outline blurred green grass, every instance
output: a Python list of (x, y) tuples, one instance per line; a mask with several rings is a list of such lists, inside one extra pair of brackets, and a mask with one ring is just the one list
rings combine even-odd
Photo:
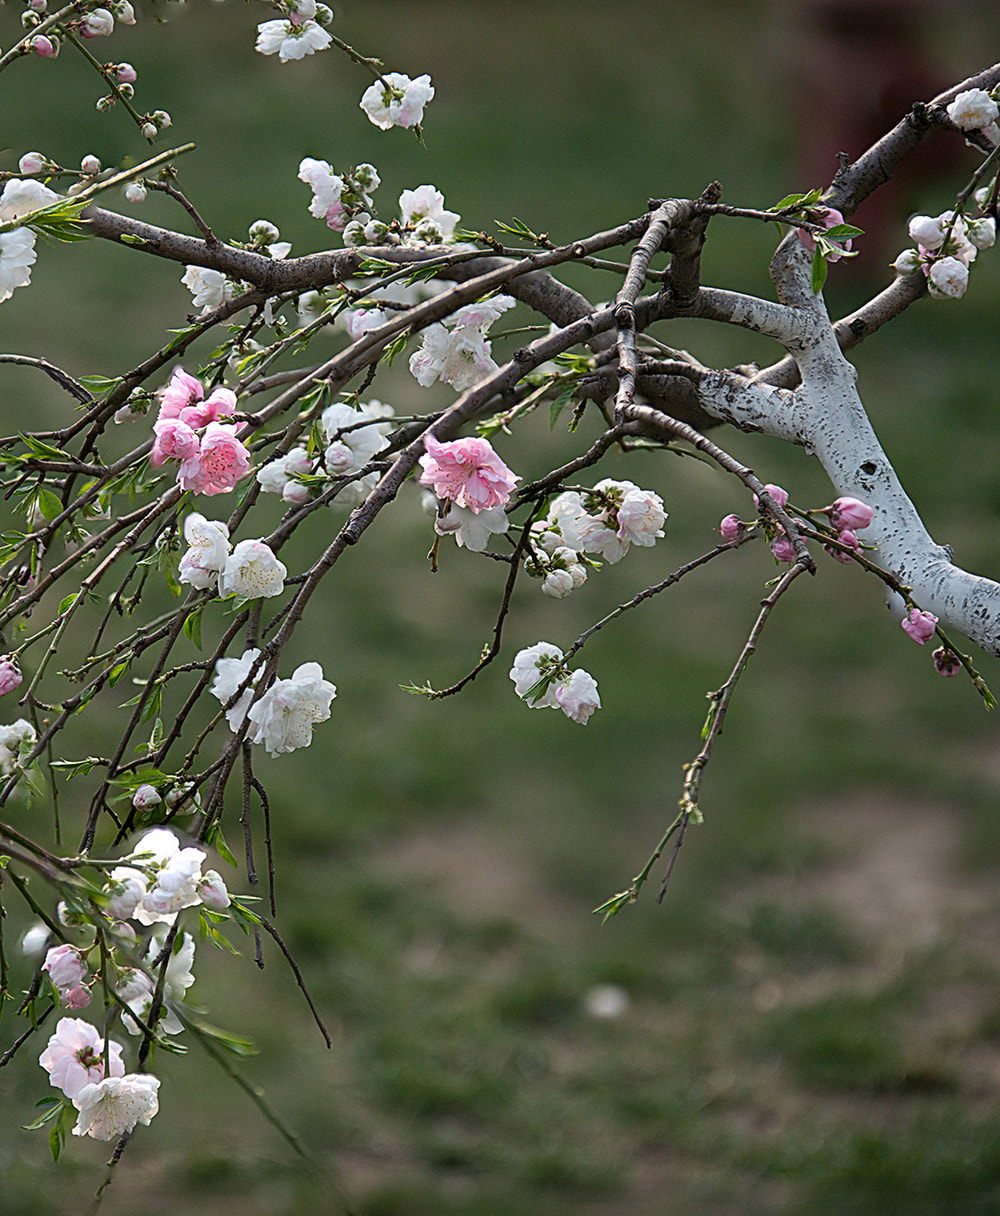
[[(554, 1213), (867, 1213), (888, 1209), (934, 1216), (995, 1211), (999, 1186), (996, 883), (1000, 859), (994, 726), (965, 680), (942, 681), (883, 612), (878, 586), (831, 562), (774, 617), (734, 705), (704, 783), (705, 826), (688, 834), (663, 906), (650, 894), (603, 927), (589, 910), (630, 881), (674, 813), (682, 766), (696, 752), (706, 693), (726, 677), (774, 568), (753, 548), (731, 555), (591, 642), (584, 664), (598, 676), (605, 708), (583, 729), (513, 702), (504, 664), (486, 673), (460, 698), (430, 705), (398, 690), (407, 681), (445, 684), (465, 672), (489, 636), (502, 574), (453, 549), (430, 575), (426, 518), (401, 509), (343, 561), (290, 660), (322, 656), (340, 697), (310, 750), (274, 761), (272, 788), (279, 923), (335, 1036), (326, 1052), (278, 956), (259, 975), (247, 958), (203, 957), (192, 997), (262, 1049), (242, 1067), (320, 1159), (342, 1170), (364, 1216)], [(563, 241), (643, 212), (648, 196), (697, 193), (718, 176), (730, 202), (761, 206), (808, 184), (796, 178), (793, 10), (766, 3), (485, 4), (356, 1), (338, 7), (338, 33), (395, 70), (431, 73), (439, 93), (427, 113), (427, 148), (399, 130), (380, 137), (356, 108), (365, 79), (332, 55), (283, 66), (252, 54), (252, 8), (160, 5), (171, 24), (160, 39), (147, 11), (106, 50), (140, 68), (139, 98), (174, 115), (170, 144), (197, 138), (180, 180), (221, 235), (239, 238), (258, 215), (275, 219), (297, 253), (323, 244), (295, 170), (302, 155), (378, 165), (384, 199), (432, 180), (470, 228), (515, 216)], [(1000, 283), (986, 255), (961, 306), (922, 304), (853, 355), (877, 431), (932, 531), (966, 566), (996, 576), (1000, 485), (991, 449), (997, 394), (996, 312)], [(284, 1144), (193, 1045), (188, 1058), (163, 1060), (162, 1113), (131, 1146), (102, 1205), (106, 1213), (315, 1213), (330, 1202)], [(95, 244), (41, 252), (31, 286), (3, 305), (3, 349), (43, 353), (75, 374), (119, 374), (163, 341), (190, 306), (178, 267)], [(504, 655), (543, 637), (563, 645), (611, 608), (707, 547), (721, 515), (750, 509), (735, 487), (698, 463), (670, 458), (621, 465), (621, 473), (661, 493), (671, 514), (665, 540), (603, 571), (567, 602), (543, 602), (534, 585), (518, 592)], [(6, 80), (2, 168), (33, 147), (73, 165), (87, 151), (111, 163), (144, 150), (122, 117), (90, 109), (98, 90), (67, 51), (53, 64), (15, 64)], [(54, 1168), (40, 1139), (15, 1130), (46, 1090), (27, 1060), (9, 1070), (0, 1152), (5, 1214), (78, 1210), (100, 1176), (98, 1146), (73, 1143)], [(942, 86), (995, 57), (1000, 21), (985, 3), (923, 8), (924, 43), (938, 55)], [(736, 223), (713, 226), (704, 259), (710, 282), (764, 292), (771, 232)], [(808, 507), (829, 499), (822, 472), (802, 453), (752, 435), (719, 434), (724, 446)], [(681, 321), (657, 335), (718, 364), (773, 357), (769, 343)], [(65, 414), (65, 402), (32, 372), (3, 368), (4, 408), (18, 427)], [(509, 447), (509, 462), (528, 477), (575, 446), (540, 414)], [(585, 996), (597, 984), (621, 985), (630, 1004), (615, 1020), (588, 1015)], [(397, 367), (372, 390), (402, 411), (425, 402)], [(830, 276), (830, 309), (840, 313), (862, 298), (848, 265)], [(916, 205), (940, 211), (967, 170), (929, 185)], [(141, 218), (179, 226), (178, 212), (151, 195)], [(582, 273), (573, 283), (606, 298), (617, 284)], [(68, 112), (60, 89), (76, 78), (85, 103)], [(11, 8), (0, 12), (0, 46), (11, 42)]]

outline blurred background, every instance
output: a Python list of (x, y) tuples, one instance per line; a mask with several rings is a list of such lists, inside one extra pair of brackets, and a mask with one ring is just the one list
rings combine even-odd
[[(660, 866), (639, 903), (605, 925), (590, 911), (632, 880), (674, 815), (684, 764), (697, 754), (706, 694), (726, 679), (775, 567), (753, 544), (653, 600), (589, 644), (582, 662), (598, 678), (604, 708), (583, 728), (518, 703), (505, 673), (516, 650), (543, 638), (563, 647), (613, 607), (712, 546), (720, 517), (753, 510), (740, 486), (695, 461), (639, 454), (601, 469), (660, 492), (670, 513), (665, 540), (601, 571), (567, 601), (547, 601), (527, 579), (517, 594), (502, 659), (459, 697), (432, 704), (400, 692), (401, 683), (449, 684), (470, 669), (491, 632), (504, 571), (451, 547), (429, 573), (430, 524), (410, 495), (336, 569), (288, 659), (320, 658), (340, 694), (310, 749), (257, 766), (271, 789), (279, 926), (335, 1039), (326, 1050), (280, 956), (269, 950), (264, 971), (202, 943), (191, 1000), (261, 1050), (238, 1065), (323, 1169), (311, 1170), (199, 1048), (161, 1059), (161, 1113), (131, 1144), (100, 1209), (109, 1215), (334, 1213), (337, 1175), (361, 1216), (755, 1214), (992, 1213), (1000, 1209), (1000, 837), (996, 724), (966, 679), (944, 680), (886, 614), (878, 584), (830, 561), (782, 602), (737, 694), (702, 787), (706, 824), (688, 832), (666, 899), (657, 907)], [(426, 148), (404, 131), (376, 132), (357, 106), (369, 78), (334, 51), (286, 65), (252, 51), (263, 5), (136, 4), (139, 21), (91, 49), (138, 68), (137, 105), (169, 110), (174, 125), (157, 147), (197, 140), (179, 180), (220, 236), (242, 240), (254, 219), (272, 218), (298, 254), (326, 247), (296, 169), (303, 156), (378, 166), (385, 214), (401, 189), (432, 181), (471, 230), (516, 217), (561, 243), (643, 213), (648, 197), (695, 195), (717, 178), (729, 203), (758, 208), (831, 180), (838, 150), (856, 156), (910, 107), (1000, 58), (1000, 18), (993, 3), (891, 2), (460, 3), (455, 0), (344, 0), (333, 31), (392, 70), (431, 74), (437, 94), (425, 114)], [(969, 569), (999, 578), (997, 258), (983, 254), (962, 303), (923, 302), (851, 355), (873, 423), (931, 531)], [(119, 375), (162, 344), (191, 308), (180, 267), (97, 242), (40, 251), (31, 284), (2, 306), (1, 349), (44, 356), (76, 375)], [(90, 152), (112, 165), (145, 149), (124, 115), (96, 113), (97, 80), (69, 47), (55, 62), (15, 62), (4, 75), (0, 169), (34, 148), (70, 166)], [(103, 1175), (104, 1146), (74, 1140), (54, 1166), (42, 1134), (20, 1131), (48, 1090), (32, 1046), (5, 1072), (0, 1177), (5, 1215), (81, 1211)], [(838, 316), (886, 283), (913, 211), (941, 212), (978, 163), (958, 138), (944, 139), (862, 214), (861, 258), (833, 267), (825, 295)], [(714, 221), (704, 255), (707, 283), (765, 294), (774, 230), (742, 221)], [(715, 439), (806, 508), (830, 501), (823, 472), (802, 452), (763, 438), (719, 431)], [(542, 413), (498, 448), (522, 477), (539, 475), (598, 432), (588, 419), (574, 438)], [(769, 342), (680, 320), (654, 333), (717, 366), (778, 357)], [(34, 372), (0, 367), (6, 427), (67, 417), (68, 402)], [(370, 391), (403, 414), (434, 404), (398, 363)], [(189, 231), (179, 209), (152, 195), (142, 208), (104, 204)], [(575, 271), (572, 282), (598, 301), (618, 290), (614, 276)], [(0, 9), (0, 47), (18, 37), (18, 6)], [(996, 660), (976, 654), (987, 682), (1000, 685)], [(8, 941), (27, 923), (9, 900)], [(89, 795), (68, 786), (63, 819)]]

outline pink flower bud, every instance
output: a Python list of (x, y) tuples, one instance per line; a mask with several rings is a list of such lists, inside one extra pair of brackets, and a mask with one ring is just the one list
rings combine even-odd
[(57, 53), (56, 44), (46, 36), (42, 35), (37, 35), (32, 39), (31, 46), (31, 51), (38, 57), (43, 58), (54, 57)]
[(34, 174), (40, 172), (46, 163), (45, 158), (41, 153), (34, 151), (26, 153), (22, 156), (19, 162), (19, 171), (23, 174)]
[(722, 519), (719, 530), (724, 540), (731, 541), (737, 539), (743, 530), (744, 526), (737, 515), (731, 514)]
[(88, 974), (88, 969), (79, 950), (67, 944), (49, 949), (41, 968), (47, 971), (53, 983), (61, 992), (76, 987)]
[(309, 488), (299, 482), (289, 481), (284, 487), (282, 491), (282, 499), (287, 503), (295, 505), (299, 505), (309, 500)]
[(902, 629), (918, 644), (923, 645), (934, 636), (938, 618), (930, 613), (912, 607), (901, 624)]
[(16, 663), (5, 656), (0, 662), (0, 696), (16, 689), (22, 683), (22, 674)]
[(933, 652), (932, 657), (936, 671), (947, 678), (959, 673), (962, 668), (961, 660), (954, 652), (944, 647), (939, 647)]
[(60, 991), (61, 1003), (69, 1009), (81, 1009), (91, 1004), (91, 993), (87, 987), (81, 985), (77, 985), (69, 989)]
[[(782, 487), (772, 484), (766, 484), (764, 488), (779, 507), (783, 507), (787, 504), (789, 497), (788, 493)], [(755, 506), (759, 509), (761, 504), (758, 497), (755, 493), (754, 498)]]
[(833, 527), (840, 531), (845, 529), (858, 530), (868, 527), (872, 520), (875, 511), (864, 502), (852, 497), (839, 497), (824, 511), (828, 516)]
[[(847, 545), (856, 552), (860, 552), (860, 544), (855, 533), (848, 529), (844, 529), (839, 534), (838, 538), (842, 544)], [(851, 555), (830, 546), (826, 546), (826, 551), (836, 560), (844, 564), (850, 564), (853, 560)]]
[(770, 548), (772, 553), (777, 561), (791, 563), (796, 560), (796, 552), (793, 543), (788, 539), (786, 535), (782, 534), (772, 542)]
[(103, 8), (97, 8), (86, 16), (80, 30), (81, 35), (85, 38), (90, 38), (109, 35), (113, 32), (114, 24), (114, 18), (108, 10)]
[(99, 172), (101, 167), (101, 162), (95, 155), (88, 155), (83, 158), (81, 162), (81, 170), (84, 174), (93, 175)]
[(134, 84), (137, 79), (137, 73), (135, 68), (129, 63), (123, 63), (118, 65), (115, 73), (115, 78), (118, 83), (125, 83)]
[(209, 870), (204, 874), (197, 887), (198, 893), (206, 906), (218, 910), (225, 908), (230, 905), (230, 898), (224, 882), (220, 875), (215, 870)]

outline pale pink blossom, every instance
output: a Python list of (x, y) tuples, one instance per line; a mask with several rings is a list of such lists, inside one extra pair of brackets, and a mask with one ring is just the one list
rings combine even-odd
[(859, 499), (847, 496), (837, 498), (824, 512), (828, 515), (832, 527), (838, 530), (862, 530), (871, 524), (874, 514), (873, 508)]
[(425, 74), (413, 80), (403, 73), (390, 72), (385, 74), (364, 92), (360, 105), (373, 123), (384, 131), (394, 126), (410, 128), (422, 122), (424, 106), (434, 97), (435, 92), (429, 75)]
[(909, 222), (908, 231), (911, 238), (919, 245), (930, 251), (936, 250), (944, 243), (947, 224), (951, 214), (947, 212), (937, 217), (922, 215), (914, 216)]
[(204, 390), (200, 380), (184, 371), (180, 366), (173, 370), (170, 382), (159, 392), (161, 400), (158, 419), (162, 420), (182, 417), (182, 411), (189, 408), (202, 400), (204, 396)]
[(490, 342), (480, 330), (468, 326), (451, 330), (436, 322), (422, 331), (422, 347), (412, 354), (409, 361), (410, 371), (421, 386), (429, 387), (437, 380), (450, 384), (459, 391), (465, 391), (499, 368), (492, 356)]
[[(194, 306), (201, 308), (201, 316), (205, 315), (233, 297), (234, 286), (221, 271), (193, 265), (188, 265), (181, 281), (192, 294)], [(154, 127), (153, 135), (157, 134)]]
[(929, 612), (923, 611), (916, 608), (911, 608), (900, 625), (910, 638), (922, 646), (935, 635), (938, 618)]
[(503, 462), (486, 439), (468, 437), (453, 441), (441, 442), (428, 433), (425, 437), (425, 453), (420, 458), (422, 469), (420, 483), (431, 487), (437, 496), (477, 513), (485, 509), (501, 506), (507, 502), (518, 478)]
[(122, 63), (117, 66), (115, 73), (115, 78), (118, 83), (133, 84), (137, 81), (137, 73), (135, 68), (129, 63)]
[(346, 221), (346, 214), (340, 200), (344, 189), (344, 179), (335, 173), (328, 162), (307, 157), (300, 162), (298, 175), (299, 179), (311, 186), (314, 195), (309, 207), (310, 213), (317, 218), (326, 218), (328, 226), (337, 231), (343, 231)]
[(641, 546), (650, 547), (655, 544), (655, 540), (664, 536), (663, 525), (667, 516), (661, 498), (653, 492), (636, 488), (627, 491), (617, 511), (618, 528), (616, 534), (619, 541), (624, 541)]
[(295, 474), (310, 474), (313, 469), (313, 461), (304, 447), (295, 447), (288, 452), (273, 459), (259, 469), (256, 474), (256, 479), (264, 493), (283, 494), (288, 485), (295, 485), (308, 496), (308, 489), (292, 480)]
[(42, 970), (47, 971), (54, 985), (61, 990), (74, 987), (89, 975), (89, 969), (80, 951), (71, 945), (64, 944), (49, 949), (42, 965)]
[(182, 463), (177, 477), (182, 489), (212, 495), (231, 491), (250, 468), (250, 454), (238, 437), (236, 427), (212, 422), (205, 428), (198, 453)]
[[(48, 1072), (51, 1085), (61, 1090), (67, 1098), (75, 1099), (86, 1085), (100, 1082), (105, 1076), (104, 1051), (105, 1043), (93, 1025), (81, 1019), (62, 1017), (39, 1058), (39, 1064)], [(122, 1046), (112, 1040), (108, 1046), (109, 1076), (122, 1077), (125, 1071), (122, 1059)]]
[(555, 698), (559, 706), (568, 717), (575, 722), (585, 725), (593, 712), (601, 706), (595, 678), (583, 669), (575, 669), (567, 682), (558, 685), (555, 692)]
[(16, 662), (6, 657), (0, 660), (0, 696), (17, 689), (22, 682), (22, 674)]
[(154, 423), (153, 427), (156, 438), (150, 456), (150, 465), (160, 466), (168, 459), (174, 459), (184, 462), (198, 459), (200, 448), (199, 438), (193, 429), (186, 423), (177, 418), (165, 418)]
[(111, 1141), (134, 1129), (137, 1124), (149, 1125), (158, 1110), (158, 1097), (159, 1079), (148, 1074), (129, 1074), (107, 1078), (95, 1084), (87, 1084), (72, 1101), (80, 1113), (72, 1134), (79, 1136), (88, 1135), (97, 1140)]
[(197, 887), (198, 893), (204, 905), (215, 910), (220, 910), (230, 905), (230, 899), (228, 891), (222, 878), (215, 869), (205, 872)]
[(110, 874), (109, 880), (104, 889), (104, 894), (108, 897), (107, 912), (114, 920), (123, 921), (130, 919), (146, 894), (146, 882), (142, 873), (130, 867), (116, 867)]
[(269, 55), (277, 53), (280, 61), (300, 60), (306, 56), (328, 48), (332, 40), (330, 34), (313, 20), (288, 20), (276, 19), (259, 24), (255, 48), (260, 54)]

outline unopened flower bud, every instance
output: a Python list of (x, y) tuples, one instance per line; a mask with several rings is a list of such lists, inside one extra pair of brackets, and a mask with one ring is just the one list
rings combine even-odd
[(289, 481), (282, 489), (281, 498), (287, 503), (295, 505), (299, 505), (309, 500), (309, 492), (308, 487), (299, 482), (293, 481)]
[(912, 607), (900, 625), (910, 638), (922, 646), (934, 636), (938, 618), (930, 613)]
[(263, 219), (259, 219), (252, 224), (249, 229), (249, 235), (254, 242), (265, 245), (270, 244), (278, 240), (280, 236), (279, 229), (270, 221)]
[(118, 86), (118, 92), (121, 97), (128, 100), (132, 99), (134, 95), (134, 86), (130, 83), (123, 83)]
[(782, 534), (771, 543), (770, 548), (773, 555), (778, 562), (791, 563), (796, 560), (796, 553), (794, 545), (785, 534)]
[(334, 15), (332, 10), (326, 5), (321, 3), (317, 3), (316, 8), (315, 21), (322, 26), (326, 26), (332, 23)]
[(944, 647), (939, 647), (933, 652), (932, 657), (936, 671), (946, 677), (954, 676), (962, 670), (962, 664), (960, 658), (952, 651)]
[(155, 124), (151, 122), (142, 123), (140, 130), (140, 134), (147, 140), (152, 141), (155, 137), (157, 133), (157, 128)]
[(220, 910), (230, 905), (230, 898), (224, 882), (220, 875), (214, 870), (208, 870), (202, 877), (196, 889), (204, 904), (213, 909)]
[(34, 174), (40, 172), (46, 163), (46, 159), (41, 153), (32, 151), (25, 154), (20, 158), (19, 165), (19, 171), (23, 174)]
[(46, 11), (47, 5), (47, 0), (29, 0), (28, 8), (35, 12), (42, 12)]
[(38, 57), (42, 58), (55, 57), (58, 53), (58, 42), (50, 37), (43, 35), (36, 35), (31, 42), (31, 51)]
[(160, 129), (164, 129), (169, 128), (172, 124), (172, 119), (168, 112), (161, 110), (157, 110), (152, 115), (152, 119)]
[(990, 217), (973, 221), (969, 226), (967, 233), (968, 240), (979, 250), (992, 247), (996, 240), (996, 222), (994, 218)]
[(731, 541), (737, 539), (743, 530), (744, 526), (736, 514), (730, 514), (723, 518), (720, 524), (719, 530), (724, 540)]
[(134, 84), (137, 78), (137, 73), (135, 68), (129, 63), (122, 63), (117, 66), (115, 73), (115, 78), (117, 82), (122, 84), (126, 83), (130, 84)]
[(80, 31), (83, 37), (90, 38), (109, 35), (113, 32), (114, 24), (114, 18), (109, 10), (103, 8), (96, 8), (85, 17)]
[(146, 810), (159, 804), (162, 800), (160, 795), (154, 786), (150, 784), (144, 784), (139, 786), (133, 794), (132, 803), (133, 807), (139, 810)]
[(839, 531), (845, 529), (860, 530), (868, 527), (873, 519), (874, 511), (870, 506), (857, 498), (843, 496), (836, 499), (825, 511), (829, 518), (832, 526)]
[(557, 569), (552, 571), (542, 580), (541, 589), (543, 593), (553, 598), (560, 599), (565, 598), (574, 588), (575, 584), (572, 576), (568, 570)]
[(381, 180), (375, 167), (368, 163), (363, 163), (355, 167), (354, 172), (354, 177), (357, 182), (365, 192), (370, 193), (379, 187)]
[(893, 269), (899, 274), (908, 275), (912, 274), (918, 271), (921, 266), (920, 256), (917, 249), (909, 248), (902, 251), (897, 257), (892, 264)]
[[(783, 508), (788, 503), (789, 497), (788, 493), (782, 487), (769, 483), (764, 486), (764, 489), (778, 506)], [(754, 502), (756, 507), (760, 508), (760, 503), (757, 495), (755, 493)]]
[(127, 25), (134, 25), (136, 20), (133, 5), (127, 0), (120, 0), (122, 1), (114, 6), (115, 14), (120, 22)]
[(146, 187), (140, 182), (136, 181), (128, 184), (124, 192), (127, 200), (132, 203), (142, 203), (147, 198), (147, 192)]
[(84, 174), (93, 175), (99, 172), (101, 168), (101, 162), (95, 155), (88, 155), (83, 158), (81, 162), (81, 170)]

